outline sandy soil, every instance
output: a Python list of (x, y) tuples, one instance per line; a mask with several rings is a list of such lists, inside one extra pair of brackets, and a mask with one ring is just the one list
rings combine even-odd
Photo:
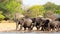
[(0, 32), (3, 31), (15, 30), (16, 26), (16, 24), (14, 23), (8, 23), (8, 21), (2, 21), (4, 22), (0, 23)]

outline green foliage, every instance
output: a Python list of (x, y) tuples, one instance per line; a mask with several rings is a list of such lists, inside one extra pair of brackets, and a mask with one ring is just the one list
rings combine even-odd
[(42, 15), (42, 17), (45, 12), (44, 7), (39, 5), (34, 6), (30, 7), (28, 11), (27, 11), (31, 17), (36, 17), (40, 15)]
[(2, 15), (2, 11), (0, 11), (0, 20), (4, 19), (6, 17)]
[(1, 13), (0, 15), (0, 19), (4, 19), (5, 18)]
[(48, 2), (44, 5), (42, 6), (44, 6), (46, 11), (49, 11), (50, 10), (55, 12), (53, 13), (60, 14), (60, 5), (57, 5), (53, 3), (49, 2)]
[[(44, 5), (35, 5), (31, 7), (26, 11), (24, 12), (25, 11), (21, 9), (21, 2), (20, 2), (17, 0), (1, 0), (0, 3), (0, 15), (4, 16), (3, 15), (8, 18), (10, 18), (10, 19), (14, 17), (15, 13), (17, 13), (17, 12), (21, 14), (27, 15), (31, 17), (36, 17), (40, 15), (44, 16), (44, 13), (47, 13), (45, 12), (51, 10), (52, 13), (54, 10), (54, 13), (59, 14), (60, 14), (60, 5), (57, 5), (53, 3), (49, 2)], [(1, 13), (1, 11), (2, 11), (2, 12)], [(1, 19), (1, 16), (0, 17)]]
[(60, 6), (59, 4), (56, 8), (55, 12), (56, 14), (60, 14)]
[(18, 9), (21, 9), (20, 5), (21, 7), (20, 3), (18, 3), (15, 1), (10, 1), (10, 2), (6, 4), (6, 8), (10, 11), (13, 12), (11, 11), (15, 12), (13, 11), (18, 11)]
[(60, 14), (60, 10), (56, 10), (55, 12), (56, 14)]
[(21, 13), (22, 15), (23, 11), (21, 8), (21, 3), (20, 3), (15, 0), (2, 0), (4, 1), (0, 3), (0, 10), (4, 12), (2, 13), (6, 16), (5, 17), (9, 18), (13, 18), (13, 15), (17, 12)]
[(47, 2), (44, 6), (46, 10), (48, 10), (55, 11), (55, 10), (57, 6), (56, 4), (49, 2)]

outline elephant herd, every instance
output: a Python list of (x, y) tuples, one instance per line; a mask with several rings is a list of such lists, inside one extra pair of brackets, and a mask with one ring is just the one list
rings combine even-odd
[[(58, 31), (60, 27), (60, 19), (59, 18), (54, 20), (50, 19), (50, 18), (38, 17), (34, 18), (25, 17), (21, 18), (20, 19), (16, 21), (16, 30), (17, 30), (19, 25), (20, 25), (20, 29), (18, 30), (22, 30), (22, 28), (23, 26), (25, 31), (27, 27), (29, 31), (33, 30), (33, 27), (36, 27), (38, 31), (39, 29), (42, 31), (52, 31), (50, 30)], [(41, 28), (42, 29), (40, 29), (40, 28)]]

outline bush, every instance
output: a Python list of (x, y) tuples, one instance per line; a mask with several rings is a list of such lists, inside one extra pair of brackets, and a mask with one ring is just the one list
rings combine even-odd
[(1, 13), (0, 16), (0, 20), (2, 20), (6, 17), (5, 16), (4, 17)]

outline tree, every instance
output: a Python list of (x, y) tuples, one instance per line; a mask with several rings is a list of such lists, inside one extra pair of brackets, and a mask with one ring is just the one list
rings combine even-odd
[(22, 15), (23, 11), (21, 8), (21, 3), (20, 3), (15, 0), (4, 0), (4, 1), (0, 3), (0, 8), (2, 12), (3, 10), (3, 14), (6, 16), (4, 17), (13, 18), (13, 15), (17, 12), (21, 13)]
[(45, 7), (38, 5), (36, 5), (31, 7), (27, 10), (26, 15), (27, 15), (31, 17), (36, 17), (40, 15), (44, 16), (43, 15), (45, 11), (44, 8)]
[(49, 11), (50, 10), (55, 12), (53, 13), (60, 14), (60, 5), (57, 5), (51, 2), (48, 2), (44, 5), (42, 6), (44, 6), (46, 11)]
[(57, 6), (57, 5), (51, 2), (48, 2), (44, 5), (42, 6), (44, 6), (46, 11), (51, 10), (51, 11), (55, 11)]
[(6, 17), (3, 15), (2, 16), (2, 11), (0, 11), (0, 20), (2, 20)]
[(59, 4), (56, 8), (55, 12), (56, 14), (60, 14), (60, 6)]

